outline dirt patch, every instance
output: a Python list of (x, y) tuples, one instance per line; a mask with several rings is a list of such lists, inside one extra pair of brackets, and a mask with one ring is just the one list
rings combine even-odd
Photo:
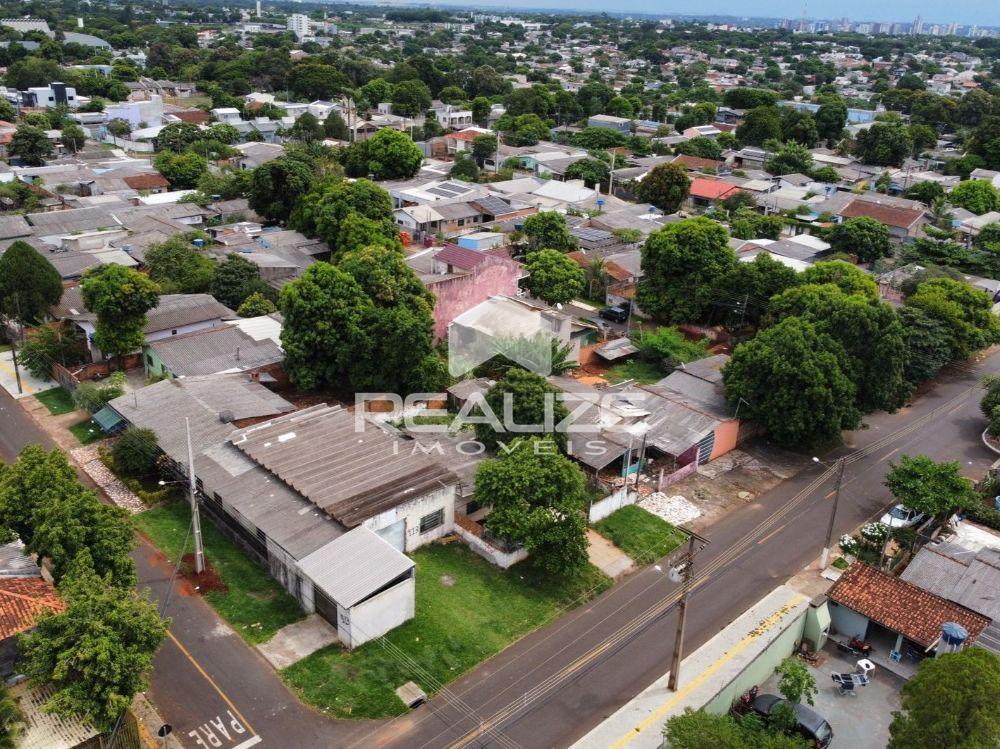
[(221, 578), (206, 560), (204, 571), (200, 574), (195, 573), (195, 561), (193, 553), (188, 553), (181, 559), (180, 572), (188, 583), (196, 590), (202, 594), (213, 592), (228, 593), (228, 588)]

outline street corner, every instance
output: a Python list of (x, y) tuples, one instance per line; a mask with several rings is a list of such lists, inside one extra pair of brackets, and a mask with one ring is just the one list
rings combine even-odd
[(13, 397), (17, 399), (25, 398), (54, 387), (57, 383), (36, 377), (29, 372), (19, 363), (15, 364), (13, 350), (0, 351), (0, 386)]

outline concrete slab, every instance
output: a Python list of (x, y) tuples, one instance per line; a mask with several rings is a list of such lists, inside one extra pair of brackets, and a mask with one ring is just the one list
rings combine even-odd
[(22, 366), (18, 367), (21, 383), (21, 392), (18, 391), (17, 382), (13, 361), (13, 355), (11, 350), (0, 352), (0, 386), (16, 399), (23, 398), (53, 387), (57, 384), (49, 380), (43, 380), (35, 377)]
[(697, 710), (714, 698), (724, 686), (730, 683), (806, 610), (809, 602), (805, 596), (785, 586), (779, 586), (682, 662), (682, 675), (678, 690), (674, 693), (667, 688), (669, 673), (664, 675), (572, 746), (571, 749), (660, 749), (663, 742), (662, 731), (666, 720), (688, 708)]
[(592, 529), (587, 529), (588, 545), (588, 555), (589, 561), (614, 580), (630, 571), (635, 567), (632, 559), (610, 541)]
[[(847, 659), (829, 642), (821, 652), (821, 660), (817, 667), (810, 667), (820, 691), (814, 697), (813, 709), (827, 719), (834, 731), (834, 746), (882, 749), (887, 745), (889, 738), (889, 726), (893, 713), (901, 708), (900, 691), (905, 681), (894, 673), (877, 667), (868, 686), (856, 688), (855, 695), (841, 695), (831, 678), (832, 673), (850, 673), (856, 670), (855, 658)], [(778, 694), (776, 677), (772, 676), (761, 688), (761, 693)]]
[(303, 620), (283, 627), (267, 642), (256, 646), (259, 651), (275, 669), (280, 670), (295, 663), (316, 651), (338, 642), (336, 629), (317, 614), (310, 614)]

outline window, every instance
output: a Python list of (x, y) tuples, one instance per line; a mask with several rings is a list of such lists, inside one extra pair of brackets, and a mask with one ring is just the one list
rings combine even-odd
[(423, 534), (428, 532), (442, 525), (444, 521), (444, 507), (430, 514), (423, 516), (420, 521), (420, 533)]

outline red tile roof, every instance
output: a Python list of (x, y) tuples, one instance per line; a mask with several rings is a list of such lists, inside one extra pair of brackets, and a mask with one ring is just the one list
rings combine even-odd
[(169, 113), (184, 122), (195, 124), (206, 124), (210, 119), (209, 113), (198, 109), (176, 111)]
[(988, 618), (903, 580), (863, 563), (855, 562), (837, 581), (827, 594), (830, 600), (853, 610), (924, 647), (932, 646), (941, 633), (941, 626), (946, 622), (958, 622), (968, 631), (970, 642), (975, 640), (990, 623)]
[(471, 270), (491, 256), (483, 252), (477, 251), (462, 247), (456, 244), (448, 243), (438, 252), (434, 256), (434, 260), (454, 267), (463, 270)]
[(485, 133), (473, 130), (463, 130), (456, 132), (452, 132), (445, 134), (444, 138), (449, 138), (455, 140), (473, 141), (478, 137), (482, 135), (489, 135), (489, 133)]
[(855, 199), (840, 211), (840, 215), (845, 218), (868, 217), (890, 226), (899, 228), (908, 229), (924, 215), (922, 210), (887, 205), (867, 200)]
[(40, 615), (46, 611), (61, 612), (66, 607), (52, 584), (40, 578), (0, 578), (0, 641), (32, 628)]
[(134, 175), (124, 177), (123, 180), (130, 188), (137, 190), (164, 188), (170, 187), (169, 181), (159, 173), (146, 173), (142, 174)]
[(720, 200), (739, 190), (738, 186), (724, 181), (701, 178), (696, 178), (692, 180), (690, 187), (690, 196), (707, 200)]

